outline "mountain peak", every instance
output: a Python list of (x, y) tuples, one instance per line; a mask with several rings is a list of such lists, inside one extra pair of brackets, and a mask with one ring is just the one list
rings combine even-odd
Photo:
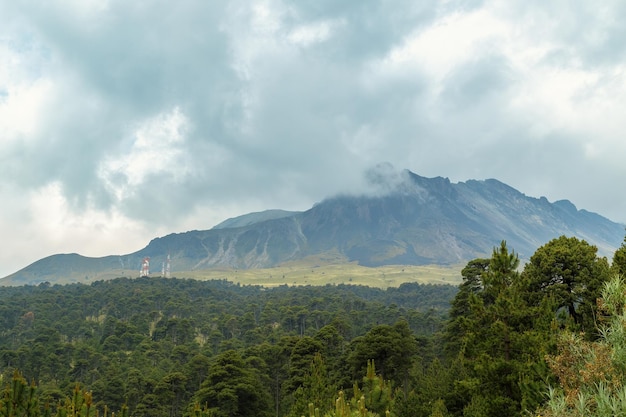
[(232, 218), (230, 218), (214, 226), (213, 229), (222, 229), (248, 226), (268, 220), (280, 219), (281, 218), (292, 216), (300, 212), (290, 211), (275, 209), (258, 212), (255, 212)]
[(160, 266), (170, 254), (172, 264), (180, 271), (222, 267), (242, 269), (275, 266), (285, 262), (332, 253), (337, 257), (369, 266), (397, 264), (458, 264), (479, 257), (489, 256), (494, 246), (503, 240), (524, 259), (530, 257), (539, 246), (560, 235), (575, 236), (597, 246), (601, 255), (610, 256), (623, 240), (624, 227), (594, 213), (578, 209), (566, 199), (551, 203), (546, 199), (530, 197), (495, 179), (454, 183), (444, 177), (426, 178), (407, 170), (397, 171), (388, 164), (383, 164), (368, 172), (371, 192), (359, 195), (344, 195), (326, 199), (304, 212), (269, 210), (229, 219), (209, 230), (173, 234), (152, 240), (145, 248), (127, 255), (98, 258), (55, 255), (37, 262), (10, 276), (12, 282), (52, 281), (64, 271), (71, 271), (78, 276), (93, 277), (104, 271), (139, 271), (143, 258), (150, 257), (150, 265)]

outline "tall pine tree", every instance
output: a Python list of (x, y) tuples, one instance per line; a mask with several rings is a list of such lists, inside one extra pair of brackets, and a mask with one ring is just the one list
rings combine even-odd
[(458, 382), (458, 389), (465, 397), (464, 416), (520, 416), (526, 407), (534, 409), (540, 400), (535, 389), (546, 373), (545, 367), (536, 365), (543, 363), (543, 356), (548, 353), (551, 317), (546, 304), (534, 307), (527, 304), (524, 296), (527, 286), (517, 270), (520, 262), (516, 253), (509, 250), (504, 241), (494, 250), (488, 266), (480, 276), (483, 285), (468, 295), (469, 314), (457, 325), (461, 335), (459, 359), (465, 366), (466, 377)]

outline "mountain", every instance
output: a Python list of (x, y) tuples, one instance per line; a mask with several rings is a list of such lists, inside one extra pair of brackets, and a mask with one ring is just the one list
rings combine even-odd
[(320, 255), (333, 257), (338, 261), (355, 261), (364, 266), (392, 265), (457, 264), (478, 257), (490, 256), (493, 247), (503, 240), (524, 259), (528, 259), (538, 247), (561, 235), (575, 236), (597, 246), (601, 255), (610, 256), (623, 240), (625, 227), (594, 213), (578, 209), (567, 199), (551, 203), (545, 198), (530, 197), (495, 179), (451, 183), (446, 177), (426, 178), (405, 170), (400, 177), (389, 182), (377, 177), (377, 189), (368, 195), (341, 195), (323, 201), (304, 212), (270, 211), (251, 214), (228, 220), (209, 230), (172, 234), (154, 239), (144, 248), (132, 254), (99, 258), (88, 258), (77, 255), (54, 255), (36, 262), (2, 280), (5, 284), (48, 281), (52, 282), (65, 273), (87, 280), (104, 272), (139, 271), (142, 259), (149, 256), (153, 271), (160, 269), (169, 253), (173, 272), (223, 267), (242, 269), (275, 266), (285, 262)]

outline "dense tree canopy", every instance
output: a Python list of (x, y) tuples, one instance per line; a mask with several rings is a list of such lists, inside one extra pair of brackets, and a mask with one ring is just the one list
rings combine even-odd
[[(612, 265), (596, 255), (596, 247), (576, 238), (560, 237), (541, 246), (522, 269), (516, 253), (503, 240), (490, 257), (470, 260), (462, 271), (461, 286), (407, 284), (385, 290), (356, 286), (290, 287), (266, 288), (236, 285), (228, 282), (153, 278), (122, 278), (85, 285), (46, 285), (0, 288), (0, 385), (4, 385), (5, 401), (0, 403), (0, 415), (14, 406), (30, 409), (22, 415), (67, 415), (71, 402), (78, 400), (83, 416), (88, 398), (90, 410), (116, 410), (117, 415), (162, 417), (270, 416), (283, 417), (320, 416), (422, 417), (439, 416), (520, 416), (537, 411), (544, 415), (618, 415), (601, 413), (600, 404), (620, 408), (626, 364), (623, 309), (623, 283), (610, 278), (622, 276), (624, 245), (615, 252)], [(3, 379), (18, 369), (23, 375)], [(571, 398), (583, 394), (576, 406)], [(37, 382), (30, 388), (26, 379)], [(555, 387), (547, 397), (548, 385)]]
[(210, 365), (208, 374), (193, 398), (195, 403), (204, 404), (212, 411), (216, 417), (258, 417), (271, 416), (270, 398), (267, 392), (263, 387), (259, 371), (248, 361), (246, 362), (235, 350), (230, 350), (216, 356)]
[(379, 325), (373, 328), (362, 337), (355, 338), (351, 344), (351, 350), (348, 359), (353, 368), (353, 376), (366, 374), (368, 360), (374, 360), (377, 368), (383, 378), (391, 380), (400, 386), (411, 367), (414, 356), (417, 351), (417, 342), (412, 334), (406, 321), (399, 321), (393, 325)]
[[(26, 378), (38, 381), (42, 398), (59, 398), (72, 391), (77, 382), (94, 394), (94, 406), (115, 409), (127, 406), (130, 414), (136, 416), (170, 416), (190, 412), (197, 399), (200, 408), (233, 410), (237, 399), (245, 397), (245, 388), (253, 386), (259, 396), (255, 405), (277, 416), (287, 415), (295, 403), (294, 392), (310, 382), (309, 370), (318, 353), (326, 368), (329, 386), (351, 387), (353, 380), (363, 378), (346, 367), (351, 341), (379, 326), (394, 326), (401, 321), (405, 337), (414, 340), (415, 336), (429, 337), (443, 326), (447, 306), (457, 290), (450, 286), (408, 284), (388, 290), (343, 285), (318, 287), (280, 287), (272, 289), (237, 285), (224, 281), (205, 282), (190, 280), (153, 278), (118, 279), (85, 285), (47, 285), (0, 288), (0, 373), (10, 375), (13, 369), (20, 369)], [(210, 389), (219, 369), (237, 369), (243, 360), (245, 372), (254, 369), (254, 375), (242, 375), (239, 382), (218, 392)], [(398, 368), (397, 357), (391, 368)]]

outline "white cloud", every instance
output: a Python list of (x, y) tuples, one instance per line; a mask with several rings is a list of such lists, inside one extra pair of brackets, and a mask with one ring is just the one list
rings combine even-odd
[(189, 174), (189, 167), (185, 145), (186, 136), (190, 127), (189, 121), (177, 106), (171, 110), (164, 112), (137, 125), (132, 135), (132, 144), (128, 150), (117, 155), (106, 157), (101, 164), (99, 170), (99, 175), (113, 195), (120, 201), (132, 196), (136, 188), (141, 187), (147, 177), (156, 174), (166, 174), (176, 182), (181, 181)]
[(392, 50), (382, 61), (382, 65), (388, 67), (391, 73), (402, 72), (416, 69), (429, 75), (433, 80), (442, 81), (450, 71), (456, 67), (474, 59), (478, 55), (489, 53), (509, 30), (504, 23), (497, 19), (487, 10), (482, 9), (477, 11), (471, 11), (467, 13), (458, 12), (441, 18), (425, 29), (421, 28), (408, 36), (402, 44)]
[(13, 84), (7, 87), (4, 94), (0, 95), (0, 135), (4, 141), (8, 140), (25, 139), (31, 138), (41, 133), (40, 128), (40, 124), (41, 118), (47, 107), (49, 98), (54, 88), (52, 82), (46, 79), (41, 79), (30, 83)]
[(302, 25), (295, 28), (289, 33), (287, 37), (291, 43), (299, 46), (306, 47), (311, 45), (329, 40), (331, 38), (334, 27), (341, 23), (335, 23), (328, 21), (323, 21)]
[(6, 184), (0, 187), (4, 200), (12, 203), (0, 206), (0, 216), (12, 220), (8, 222), (0, 222), (0, 234), (11, 239), (11, 244), (5, 246), (0, 257), (0, 276), (4, 276), (18, 270), (39, 259), (55, 253), (71, 253), (78, 252), (86, 256), (102, 256), (106, 254), (125, 254), (136, 250), (147, 243), (146, 237), (164, 231), (147, 229), (140, 221), (129, 219), (115, 210), (107, 212), (91, 206), (85, 209), (75, 210), (67, 200), (59, 182), (53, 182), (43, 187), (24, 192)]
[(58, 2), (61, 8), (68, 12), (78, 15), (83, 18), (88, 17), (98, 17), (102, 13), (108, 11), (111, 1), (109, 0), (62, 0)]
[(71, 252), (79, 252), (85, 256), (102, 256), (103, 250), (108, 254), (123, 254), (132, 252), (146, 245), (145, 236), (160, 230), (148, 231), (141, 221), (127, 218), (116, 210), (106, 211), (98, 209), (92, 205), (79, 211), (72, 208), (65, 196), (59, 183), (52, 183), (48, 185), (30, 193), (28, 205), (32, 220), (27, 231), (36, 238), (39, 243), (38, 252), (45, 257), (53, 247), (56, 251)]
[(54, 90), (54, 82), (39, 69), (45, 64), (46, 60), (42, 58), (42, 52), (38, 46), (31, 41), (9, 36), (3, 37), (0, 32), (0, 136), (5, 145), (7, 140), (26, 139), (33, 137), (39, 133), (40, 120), (45, 111)]
[[(607, 142), (621, 148), (626, 147), (620, 133), (626, 128), (626, 119), (618, 116), (626, 111), (626, 67), (621, 63), (601, 65), (584, 65), (583, 51), (569, 45), (563, 37), (563, 28), (559, 26), (560, 20), (541, 13), (512, 13), (503, 6), (488, 5), (481, 9), (444, 15), (429, 26), (416, 30), (382, 59), (374, 63), (363, 77), (365, 86), (372, 86), (372, 77), (382, 83), (389, 79), (400, 79), (407, 83), (418, 74), (426, 76), (431, 108), (445, 112), (439, 116), (446, 119), (458, 117), (441, 108), (441, 93), (449, 86), (451, 73), (456, 77), (482, 57), (499, 54), (507, 61), (508, 83), (498, 92), (507, 108), (493, 109), (497, 112), (506, 112), (511, 118), (525, 125), (532, 138), (541, 139), (556, 133), (570, 135), (575, 141), (595, 138), (596, 142)], [(603, 36), (598, 28), (591, 28), (588, 41), (596, 45)], [(596, 143), (589, 155), (596, 155), (601, 146)], [(600, 11), (599, 15), (609, 20), (610, 14)], [(558, 55), (568, 56), (566, 60), (554, 59)]]

